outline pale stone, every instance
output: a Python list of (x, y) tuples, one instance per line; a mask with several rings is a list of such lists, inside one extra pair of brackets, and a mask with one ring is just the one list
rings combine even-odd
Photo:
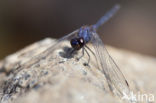
[[(86, 66), (82, 65), (87, 61), (88, 57), (86, 55), (78, 61), (74, 58), (66, 58), (59, 56), (64, 54), (59, 50), (53, 53), (48, 53), (43, 51), (54, 51), (51, 49), (46, 49), (55, 43), (54, 39), (48, 38), (33, 44), (7, 57), (0, 62), (0, 72), (1, 70), (0, 77), (1, 77), (0, 84), (1, 87), (0, 90), (2, 93), (1, 98), (1, 103), (120, 103), (125, 102), (114, 96), (110, 93), (104, 76), (100, 71), (96, 69), (96, 60), (91, 60), (90, 65)], [(156, 95), (156, 83), (154, 80), (156, 77), (156, 68), (155, 66), (156, 62), (156, 58), (151, 57), (132, 52), (111, 47), (107, 45), (107, 48), (110, 54), (114, 59), (120, 68), (123, 73), (125, 77), (128, 81), (131, 89), (135, 94), (139, 93), (141, 94), (145, 94), (149, 95), (149, 99), (151, 98), (151, 94)], [(76, 54), (81, 56), (81, 53)], [(3, 94), (4, 92), (10, 94)], [(44, 55), (44, 53), (49, 55)]]

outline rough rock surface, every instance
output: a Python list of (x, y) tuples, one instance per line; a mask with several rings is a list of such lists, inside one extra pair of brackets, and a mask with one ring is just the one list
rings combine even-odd
[[(29, 46), (7, 57), (0, 62), (0, 86), (1, 98), (0, 103), (120, 103), (125, 102), (114, 96), (110, 93), (104, 78), (104, 76), (100, 71), (96, 69), (95, 60), (92, 60), (89, 66), (85, 66), (84, 64), (87, 60), (88, 57), (85, 55), (82, 59), (78, 60), (74, 58), (65, 58), (67, 55), (62, 52), (57, 52), (50, 54), (46, 52), (48, 47), (49, 47), (55, 43), (55, 40), (48, 38), (47, 39), (40, 41)], [(134, 93), (138, 94), (147, 94), (148, 98), (145, 99), (151, 99), (151, 95), (156, 95), (156, 83), (154, 80), (156, 77), (156, 58), (154, 58), (131, 52), (114, 48), (107, 46), (107, 48), (111, 55), (114, 59), (118, 65), (128, 81), (131, 89)], [(68, 47), (63, 49), (69, 49)], [(138, 101), (142, 103), (142, 100)]]

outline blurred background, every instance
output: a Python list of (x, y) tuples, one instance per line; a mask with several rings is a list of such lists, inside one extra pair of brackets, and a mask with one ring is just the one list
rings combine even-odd
[(111, 45), (120, 48), (122, 48), (148, 55), (156, 56), (156, 19), (155, 21), (156, 15), (156, 1), (152, 0), (1, 0), (0, 3), (0, 59), (1, 59), (10, 54), (32, 43), (42, 39), (47, 38), (45, 37), (59, 38), (73, 31), (78, 28), (79, 28), (83, 25), (88, 24), (88, 25), (93, 24), (117, 3), (121, 5), (120, 11), (109, 21), (101, 27), (99, 28), (98, 32), (102, 38), (105, 44)]

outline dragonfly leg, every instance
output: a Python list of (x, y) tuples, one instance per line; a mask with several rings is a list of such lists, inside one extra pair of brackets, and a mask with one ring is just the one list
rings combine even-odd
[(95, 53), (86, 45), (84, 46), (96, 57)]
[(85, 44), (86, 49), (88, 49), (94, 56), (96, 60), (96, 61), (98, 65), (98, 61), (96, 56), (94, 52), (86, 45)]
[(82, 55), (81, 56), (76, 59), (79, 60), (84, 56), (84, 50), (85, 50), (83, 46), (82, 51)]
[(87, 54), (89, 58), (87, 63), (84, 63), (85, 66), (88, 66), (90, 61), (90, 56), (87, 50), (84, 48), (84, 49)]

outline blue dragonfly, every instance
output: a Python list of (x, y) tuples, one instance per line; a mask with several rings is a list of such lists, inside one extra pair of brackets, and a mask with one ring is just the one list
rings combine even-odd
[[(89, 58), (87, 63), (89, 66), (90, 60), (90, 55), (88, 51), (91, 51), (97, 61), (98, 67), (100, 68), (98, 68), (104, 75), (107, 81), (110, 91), (116, 95), (118, 95), (121, 97), (125, 95), (129, 95), (130, 91), (128, 84), (124, 76), (112, 58), (109, 54), (104, 45), (104, 44), (97, 33), (96, 30), (102, 25), (106, 22), (119, 10), (120, 6), (120, 5), (117, 4), (99, 20), (96, 24), (88, 26), (83, 26), (79, 29), (78, 29), (67, 35), (59, 39), (55, 44), (51, 46), (46, 50), (44, 52), (37, 56), (32, 58), (29, 64), (24, 64), (23, 67), (27, 67), (28, 68), (32, 66), (33, 64), (38, 62), (43, 59), (44, 59), (53, 53), (53, 51), (57, 49), (57, 48), (61, 48), (61, 45), (64, 44), (64, 41), (68, 41), (68, 43), (71, 46), (72, 50), (69, 54), (72, 55), (73, 52), (78, 51), (82, 49), (82, 56), (78, 59), (80, 60), (83, 56), (85, 52), (87, 54)], [(88, 44), (91, 44), (94, 49), (94, 51), (89, 48)], [(6, 93), (10, 93), (9, 89)], [(5, 92), (4, 93), (5, 95)]]
[[(89, 53), (86, 51), (88, 50), (92, 52), (92, 55), (93, 53), (95, 57), (98, 62), (100, 71), (103, 73), (107, 81), (109, 87), (113, 94), (115, 90), (116, 91), (115, 95), (119, 95), (121, 97), (125, 95), (129, 95), (130, 91), (128, 83), (121, 71), (112, 58), (109, 54), (104, 45), (104, 44), (100, 38), (96, 31), (99, 27), (109, 20), (120, 8), (120, 5), (116, 4), (113, 8), (104, 15), (96, 24), (88, 26), (83, 26), (79, 29), (78, 29), (67, 35), (63, 37), (57, 41), (56, 45), (53, 46), (49, 48), (48, 52), (47, 53), (51, 53), (49, 51), (53, 51), (54, 49), (59, 47), (59, 43), (61, 46), (62, 41), (70, 41), (70, 43), (72, 50), (71, 54), (75, 51), (79, 51), (81, 48), (83, 52), (81, 53), (83, 54), (80, 58), (84, 55), (84, 51), (86, 52), (88, 56), (90, 57)], [(94, 51), (94, 52), (86, 45), (89, 44), (89, 43), (93, 45)], [(89, 58), (87, 64), (89, 64), (89, 62), (90, 58)], [(46, 53), (44, 54), (48, 55)]]

